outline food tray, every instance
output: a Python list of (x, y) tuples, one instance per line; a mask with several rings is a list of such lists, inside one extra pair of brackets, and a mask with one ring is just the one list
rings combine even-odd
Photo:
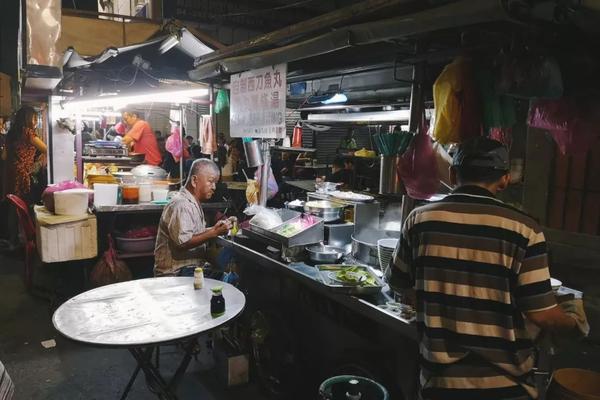
[(312, 217), (316, 223), (303, 229), (294, 235), (289, 237), (277, 233), (285, 224), (294, 222), (300, 220), (302, 213), (295, 211), (286, 209), (276, 210), (282, 217), (283, 223), (269, 230), (260, 227), (250, 222), (248, 230), (254, 238), (263, 239), (271, 243), (275, 243), (283, 245), (287, 248), (297, 246), (303, 246), (323, 241), (324, 237), (324, 224), (322, 219), (313, 215)]
[[(316, 266), (320, 280), (334, 292), (357, 295), (362, 295), (379, 294), (385, 285), (381, 280), (369, 267), (355, 264), (351, 265), (347, 264), (322, 264)], [(368, 275), (374, 279), (375, 285), (364, 286), (359, 284), (344, 284), (332, 278), (331, 273), (336, 272), (348, 267), (355, 267), (364, 270)]]

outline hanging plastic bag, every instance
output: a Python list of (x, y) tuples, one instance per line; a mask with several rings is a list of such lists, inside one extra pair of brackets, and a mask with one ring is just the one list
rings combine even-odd
[(563, 95), (563, 83), (561, 71), (559, 64), (553, 57), (536, 55), (525, 50), (517, 53), (502, 55), (499, 62), (500, 66), (499, 77), (496, 87), (496, 93), (521, 98), (535, 98), (558, 99)]
[(423, 121), (419, 132), (414, 138), (410, 147), (400, 159), (398, 167), (398, 173), (404, 184), (408, 195), (413, 199), (424, 200), (428, 199), (433, 195), (437, 193), (440, 185), (437, 163), (437, 158), (430, 137), (426, 134), (427, 130)]
[[(278, 191), (278, 185), (276, 180), (274, 176), (271, 166), (269, 169), (267, 187), (267, 201), (273, 198), (277, 195)], [(255, 178), (260, 188), (261, 169), (265, 166), (258, 168), (255, 174)]]
[(435, 125), (433, 129), (433, 136), (440, 144), (459, 143), (471, 137), (479, 135), (481, 130), (481, 115), (479, 95), (474, 79), (474, 73), (471, 61), (464, 57), (457, 57), (454, 61), (446, 66), (433, 85), (433, 91), (435, 114)]
[(222, 89), (220, 89), (217, 93), (215, 104), (215, 108), (214, 110), (216, 114), (219, 114), (226, 109), (229, 108), (229, 98), (226, 90)]
[(537, 100), (531, 103), (527, 122), (529, 126), (536, 128), (547, 130), (551, 135), (557, 144), (561, 153), (569, 155), (576, 155), (585, 154), (589, 149), (598, 139), (596, 124), (587, 119), (596, 115), (598, 110), (595, 110), (587, 104), (578, 104), (573, 98), (562, 98), (557, 100)]
[(124, 262), (116, 257), (116, 253), (113, 242), (112, 237), (108, 234), (108, 241), (109, 247), (95, 265), (90, 275), (90, 282), (93, 287), (97, 287), (119, 282), (127, 281), (132, 279), (132, 273)]

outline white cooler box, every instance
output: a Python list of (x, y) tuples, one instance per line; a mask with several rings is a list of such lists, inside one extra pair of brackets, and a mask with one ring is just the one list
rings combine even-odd
[(68, 217), (51, 215), (44, 207), (35, 206), (36, 222), (36, 236), (38, 252), (42, 261), (48, 263), (87, 259), (96, 257), (98, 253), (97, 248), (97, 221), (95, 215), (86, 215), (75, 221), (68, 221)]

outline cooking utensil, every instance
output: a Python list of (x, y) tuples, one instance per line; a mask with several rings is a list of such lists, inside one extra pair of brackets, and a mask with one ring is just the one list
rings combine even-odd
[(328, 182), (316, 182), (315, 185), (316, 191), (319, 193), (327, 193), (336, 190), (338, 186), (342, 185), (342, 183)]
[(379, 239), (388, 238), (399, 238), (401, 232), (395, 231), (389, 231), (373, 229), (364, 229), (357, 233), (352, 234), (352, 256), (359, 261), (360, 261), (372, 266), (379, 266), (379, 257), (377, 243)]
[(312, 245), (305, 248), (309, 255), (310, 260), (316, 262), (334, 263), (338, 261), (343, 257), (345, 253), (344, 249), (332, 246), (320, 244), (315, 244), (317, 245)]
[(157, 166), (143, 164), (136, 167), (130, 170), (134, 177), (139, 178), (162, 179), (166, 179), (168, 173), (163, 169)]
[[(335, 264), (337, 265), (327, 264), (315, 265), (322, 282), (332, 291), (340, 293), (357, 295), (380, 294), (384, 285), (383, 281), (375, 274), (370, 267), (355, 265)], [(357, 268), (363, 271), (366, 276), (366, 279), (361, 278), (358, 282), (353, 282), (341, 281), (338, 277), (337, 273), (348, 268)], [(373, 284), (365, 284), (366, 280), (373, 282)]]
[(344, 209), (344, 205), (325, 200), (315, 200), (313, 201), (309, 201), (304, 204), (304, 211), (308, 213), (322, 218), (326, 222), (330, 222), (339, 220), (343, 218)]

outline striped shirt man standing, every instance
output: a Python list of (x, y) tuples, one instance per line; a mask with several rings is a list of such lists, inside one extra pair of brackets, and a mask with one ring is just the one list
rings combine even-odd
[(501, 143), (485, 138), (477, 138), (462, 144), (454, 157), (451, 175), (458, 188), (443, 200), (415, 209), (406, 219), (399, 244), (394, 254), (388, 278), (391, 286), (399, 291), (404, 287), (415, 288), (421, 360), (420, 387), (421, 399), (434, 400), (506, 399), (521, 400), (537, 398), (532, 371), (535, 362), (533, 339), (539, 328), (562, 332), (576, 332), (576, 321), (558, 307), (551, 289), (545, 239), (540, 227), (532, 218), (496, 199), (494, 194), (509, 185), (509, 153)]

